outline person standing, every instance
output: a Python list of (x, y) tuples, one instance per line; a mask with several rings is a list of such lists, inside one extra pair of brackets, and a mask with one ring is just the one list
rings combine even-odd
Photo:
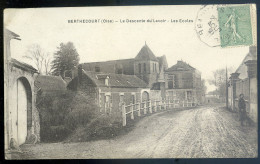
[(244, 126), (243, 122), (245, 121), (247, 117), (246, 114), (246, 104), (244, 98), (244, 94), (240, 94), (239, 97), (239, 103), (238, 104), (240, 116), (241, 126)]

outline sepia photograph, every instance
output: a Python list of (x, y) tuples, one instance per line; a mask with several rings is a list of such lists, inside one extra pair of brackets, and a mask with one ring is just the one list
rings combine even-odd
[(34, 8), (8, 8), (4, 10), (4, 39), (3, 43), (4, 53), (4, 152), (6, 160), (51, 159), (118, 159), (171, 158), (258, 158), (258, 115), (257, 70), (257, 23), (256, 4), (220, 4), (218, 5), (175, 5), (84, 7)]

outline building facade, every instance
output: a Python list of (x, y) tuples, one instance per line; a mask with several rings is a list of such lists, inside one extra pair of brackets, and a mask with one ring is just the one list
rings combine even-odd
[(185, 100), (192, 101), (196, 104), (201, 104), (202, 102), (202, 94), (201, 77), (201, 73), (197, 70), (185, 62), (183, 61), (177, 61), (177, 64), (174, 65), (170, 68), (165, 71), (167, 77), (166, 84), (166, 98), (169, 100), (176, 100), (183, 101)]
[(34, 87), (34, 83), (35, 79), (38, 74), (36, 69), (31, 66), (27, 64), (23, 63), (11, 58), (10, 47), (10, 42), (12, 39), (16, 39), (20, 40), (18, 35), (6, 29), (5, 28), (4, 37), (4, 94), (4, 115), (5, 119), (4, 123), (5, 139), (5, 150), (10, 149), (12, 144), (16, 143), (18, 146), (25, 143), (31, 142), (35, 142), (40, 141), (39, 131), (40, 129), (39, 118), (39, 114), (37, 109), (35, 105), (37, 89)]
[(249, 114), (249, 116), (253, 121), (257, 122), (257, 51), (255, 46), (251, 46), (250, 48), (249, 46), (249, 52), (245, 57), (235, 72), (231, 74), (229, 82), (228, 93), (228, 104), (229, 108), (233, 111), (238, 112), (238, 104), (239, 96), (240, 94), (244, 94), (244, 98), (246, 102), (246, 109)]
[[(138, 53), (135, 58), (102, 62), (85, 63), (81, 64), (77, 70), (72, 71), (71, 75), (75, 76), (70, 78), (73, 80), (68, 84), (68, 88), (74, 90), (77, 88), (83, 89), (87, 93), (91, 95), (99, 105), (101, 109), (106, 111), (112, 105), (116, 112), (123, 101), (128, 105), (131, 103), (140, 102), (147, 100), (165, 100), (167, 96), (169, 97), (171, 93), (176, 94), (180, 100), (195, 100), (200, 103), (201, 99), (201, 79), (199, 71), (187, 64), (186, 63), (188, 70), (179, 70), (180, 62), (168, 69), (168, 64), (165, 55), (157, 58), (146, 43)], [(185, 65), (184, 61), (181, 65)], [(173, 70), (176, 66), (177, 70)]]
[(134, 104), (138, 102), (145, 101), (149, 99), (150, 89), (145, 82), (140, 79), (134, 75), (129, 75), (110, 73), (96, 72), (90, 71), (86, 71), (79, 66), (77, 77), (72, 80), (67, 87), (68, 89), (73, 90), (79, 90), (84, 92), (88, 94), (96, 103), (100, 107), (100, 111), (108, 114), (117, 113), (121, 112), (121, 106), (123, 103), (128, 104)]

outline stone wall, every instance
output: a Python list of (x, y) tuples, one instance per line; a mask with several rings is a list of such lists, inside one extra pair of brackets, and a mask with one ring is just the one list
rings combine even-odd
[[(13, 67), (15, 66), (10, 65), (10, 70), (7, 72), (8, 76), (9, 88), (6, 88), (9, 90), (8, 95), (6, 95), (5, 99), (8, 99), (8, 112), (6, 116), (5, 117), (5, 121), (7, 122), (7, 126), (6, 126), (8, 135), (7, 133), (6, 137), (9, 142), (11, 138), (14, 138), (17, 143), (18, 139), (17, 136), (21, 135), (25, 135), (23, 134), (19, 134), (17, 128), (16, 130), (17, 125), (18, 109), (19, 104), (17, 101), (19, 97), (18, 98), (17, 91), (17, 84), (19, 79), (24, 80), (22, 81), (28, 85), (25, 87), (26, 91), (29, 96), (27, 94), (27, 98), (31, 99), (26, 102), (23, 103), (27, 103), (27, 134), (25, 143), (29, 139), (31, 139), (31, 136), (34, 136), (34, 140), (40, 141), (39, 133), (40, 129), (39, 119), (39, 115), (38, 111), (35, 106), (36, 102), (36, 94), (34, 94), (34, 82), (36, 78), (36, 74), (32, 72), (26, 71), (19, 68)], [(24, 143), (18, 143), (19, 145)]]

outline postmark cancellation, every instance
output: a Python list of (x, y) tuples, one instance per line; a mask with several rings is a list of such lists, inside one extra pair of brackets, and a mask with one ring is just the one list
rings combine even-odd
[(222, 48), (227, 47), (248, 46), (256, 44), (256, 12), (254, 4), (246, 4), (244, 5), (208, 5), (204, 6), (199, 10), (196, 21), (195, 27), (197, 34), (201, 41), (208, 45), (212, 47), (221, 46)]

